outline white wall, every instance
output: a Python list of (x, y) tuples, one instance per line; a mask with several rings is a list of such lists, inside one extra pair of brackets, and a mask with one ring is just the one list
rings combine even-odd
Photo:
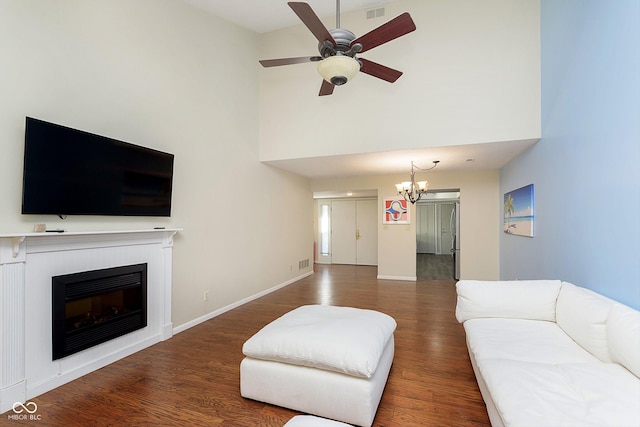
[[(0, 5), (0, 154), (0, 233), (30, 232), (35, 222), (70, 230), (136, 229), (157, 226), (185, 228), (175, 239), (174, 258), (173, 322), (177, 326), (311, 271), (297, 271), (298, 260), (312, 257), (312, 198), (307, 180), (264, 165), (258, 162), (258, 36), (176, 0), (55, 0), (1, 0)], [(52, 216), (20, 215), (23, 144), (25, 116), (31, 116), (175, 154), (174, 196), (172, 218), (71, 217), (64, 221)], [(203, 302), (203, 291), (210, 291), (210, 301)]]
[[(501, 214), (501, 208), (499, 200), (499, 175), (497, 169), (487, 171), (457, 172), (431, 172), (421, 177), (429, 180), (431, 190), (460, 188), (461, 248), (461, 279), (496, 280), (499, 276), (499, 237)], [(416, 277), (416, 238), (415, 205), (411, 210), (411, 225), (382, 225), (383, 199), (397, 197), (394, 184), (408, 179), (408, 175), (312, 180), (311, 186), (313, 191), (342, 191), (377, 190), (379, 206), (378, 245), (378, 275), (387, 278), (410, 279)]]
[[(365, 11), (344, 13), (340, 25), (360, 36), (408, 10), (416, 23), (416, 31), (359, 55), (405, 73), (394, 85), (361, 73), (351, 83), (336, 88), (332, 96), (317, 97), (321, 82), (315, 63), (266, 68), (260, 70), (260, 159), (275, 160), (321, 156), (540, 138), (539, 0), (399, 0), (384, 5), (387, 16), (367, 20)], [(260, 36), (260, 59), (317, 55), (316, 40), (305, 26), (300, 25)], [(334, 18), (323, 21), (328, 28), (335, 28)]]

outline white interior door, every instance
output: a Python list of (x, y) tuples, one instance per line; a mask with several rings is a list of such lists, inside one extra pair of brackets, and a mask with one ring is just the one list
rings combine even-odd
[(354, 200), (333, 200), (331, 206), (331, 262), (337, 264), (356, 264), (356, 205)]
[(417, 229), (417, 253), (436, 253), (435, 204), (418, 204), (416, 210), (417, 221), (416, 225)]
[(378, 223), (377, 200), (360, 200), (356, 202), (356, 264), (361, 265), (377, 265), (377, 225)]
[(331, 211), (331, 263), (338, 264), (377, 265), (377, 200), (333, 200)]

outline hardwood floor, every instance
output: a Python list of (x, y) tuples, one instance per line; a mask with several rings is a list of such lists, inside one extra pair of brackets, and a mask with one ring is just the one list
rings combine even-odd
[[(267, 323), (298, 306), (306, 304), (331, 304), (379, 310), (393, 316), (399, 325), (395, 333), (396, 353), (387, 384), (373, 426), (489, 426), (489, 420), (469, 361), (463, 327), (454, 320), (455, 290), (453, 281), (406, 282), (376, 280), (376, 267), (333, 265), (317, 265), (315, 274), (176, 335), (171, 339), (153, 346), (33, 399), (38, 406), (39, 421), (32, 423), (39, 426), (148, 426), (282, 426), (298, 412), (242, 398), (239, 392), (239, 364), (243, 357), (241, 350), (243, 342)], [(19, 423), (8, 420), (7, 413), (0, 416), (0, 425)]]

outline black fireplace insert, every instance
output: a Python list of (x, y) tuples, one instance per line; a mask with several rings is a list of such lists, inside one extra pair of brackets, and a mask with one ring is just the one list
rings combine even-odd
[(56, 276), (52, 278), (52, 335), (53, 361), (145, 327), (147, 323), (147, 263)]

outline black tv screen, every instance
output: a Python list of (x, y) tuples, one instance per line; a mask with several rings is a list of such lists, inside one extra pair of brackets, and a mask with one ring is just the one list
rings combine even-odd
[(174, 155), (32, 118), (26, 117), (22, 207), (22, 214), (87, 215), (147, 216), (171, 216), (171, 206), (173, 165)]

